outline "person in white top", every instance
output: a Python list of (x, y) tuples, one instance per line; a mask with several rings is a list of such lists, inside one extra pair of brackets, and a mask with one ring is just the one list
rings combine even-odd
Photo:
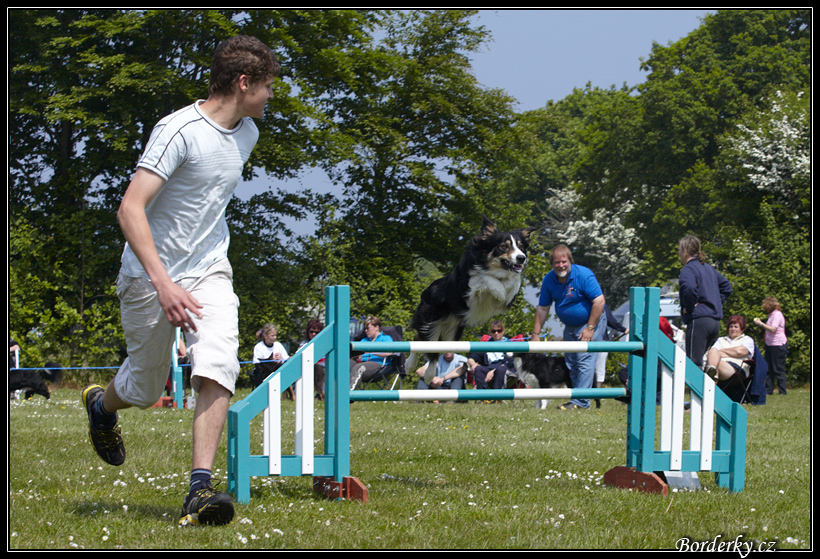
[(732, 315), (727, 324), (728, 335), (717, 339), (707, 354), (706, 374), (715, 380), (727, 380), (740, 370), (747, 377), (750, 369), (743, 361), (753, 358), (754, 352), (754, 342), (751, 337), (745, 335), (746, 321), (742, 316)]
[(253, 358), (253, 363), (258, 363), (262, 361), (284, 362), (290, 357), (283, 345), (277, 341), (278, 330), (273, 324), (266, 324), (259, 333), (260, 342), (254, 347)]
[[(254, 388), (256, 387), (273, 372), (279, 368), (289, 357), (285, 348), (281, 343), (277, 341), (278, 330), (273, 324), (267, 323), (257, 334), (257, 339), (261, 339), (254, 348), (252, 361), (255, 365), (251, 376)], [(286, 390), (292, 400), (294, 397), (294, 392), (292, 386)]]
[(221, 524), (231, 522), (234, 512), (231, 496), (211, 490), (211, 471), (238, 374), (238, 301), (233, 291), (231, 269), (227, 259), (229, 235), (224, 212), (259, 135), (253, 119), (263, 117), (266, 104), (272, 97), (272, 84), (280, 69), (272, 50), (254, 37), (238, 36), (222, 41), (213, 54), (208, 97), (163, 118), (153, 130), (116, 214), (126, 241), (117, 287), (128, 356), (107, 388), (91, 385), (81, 393), (88, 414), (92, 444), (100, 457), (111, 465), (121, 464), (126, 458), (116, 411), (131, 407), (148, 408), (160, 398), (169, 370), (175, 328), (184, 330), (192, 369), (191, 387), (199, 393), (193, 420), (191, 488), (184, 502), (180, 523)]
[(265, 324), (259, 334), (261, 340), (253, 349), (253, 362), (258, 363), (261, 361), (287, 361), (290, 357), (284, 346), (276, 340), (278, 332), (273, 324)]

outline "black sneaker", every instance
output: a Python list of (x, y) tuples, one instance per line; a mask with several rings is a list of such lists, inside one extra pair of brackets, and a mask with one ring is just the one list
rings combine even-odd
[(223, 525), (231, 522), (234, 515), (233, 499), (228, 493), (214, 491), (209, 483), (201, 488), (192, 492), (185, 498), (179, 522), (180, 525)]
[(124, 461), (126, 455), (120, 428), (116, 426), (110, 429), (99, 429), (95, 427), (92, 420), (91, 409), (93, 403), (103, 395), (104, 389), (98, 385), (90, 385), (82, 391), (82, 402), (87, 411), (89, 422), (89, 437), (94, 448), (97, 453), (106, 463), (116, 466), (121, 465)]

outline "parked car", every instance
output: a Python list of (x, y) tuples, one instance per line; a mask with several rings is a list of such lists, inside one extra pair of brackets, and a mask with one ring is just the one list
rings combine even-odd
[[(660, 316), (667, 318), (672, 328), (674, 335), (674, 341), (680, 348), (685, 350), (684, 334), (680, 314), (680, 306), (678, 297), (678, 293), (672, 292), (670, 293), (662, 294), (660, 301)], [(629, 302), (626, 302), (613, 311), (615, 318), (624, 326), (629, 327)], [(627, 337), (621, 339), (625, 341), (629, 338)]]

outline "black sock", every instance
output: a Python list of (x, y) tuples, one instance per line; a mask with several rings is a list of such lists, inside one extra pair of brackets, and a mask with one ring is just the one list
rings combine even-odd
[(103, 398), (99, 398), (91, 405), (91, 410), (92, 422), (95, 428), (100, 429), (111, 429), (117, 424), (117, 412), (111, 413), (106, 411), (102, 403)]
[(209, 484), (212, 476), (212, 471), (205, 469), (195, 469), (191, 471), (190, 482), (190, 492), (195, 491)]

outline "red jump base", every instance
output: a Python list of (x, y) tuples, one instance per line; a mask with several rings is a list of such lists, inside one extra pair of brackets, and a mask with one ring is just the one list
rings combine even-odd
[(313, 490), (322, 494), (331, 499), (339, 499), (358, 500), (364, 502), (368, 502), (369, 491), (367, 487), (354, 477), (344, 477), (341, 482), (336, 481), (332, 478), (326, 477), (313, 477)]
[(641, 472), (632, 467), (618, 466), (608, 471), (604, 476), (604, 484), (611, 485), (623, 489), (632, 489), (648, 493), (661, 494), (665, 497), (668, 493), (668, 486), (661, 477), (654, 473), (650, 472)]

